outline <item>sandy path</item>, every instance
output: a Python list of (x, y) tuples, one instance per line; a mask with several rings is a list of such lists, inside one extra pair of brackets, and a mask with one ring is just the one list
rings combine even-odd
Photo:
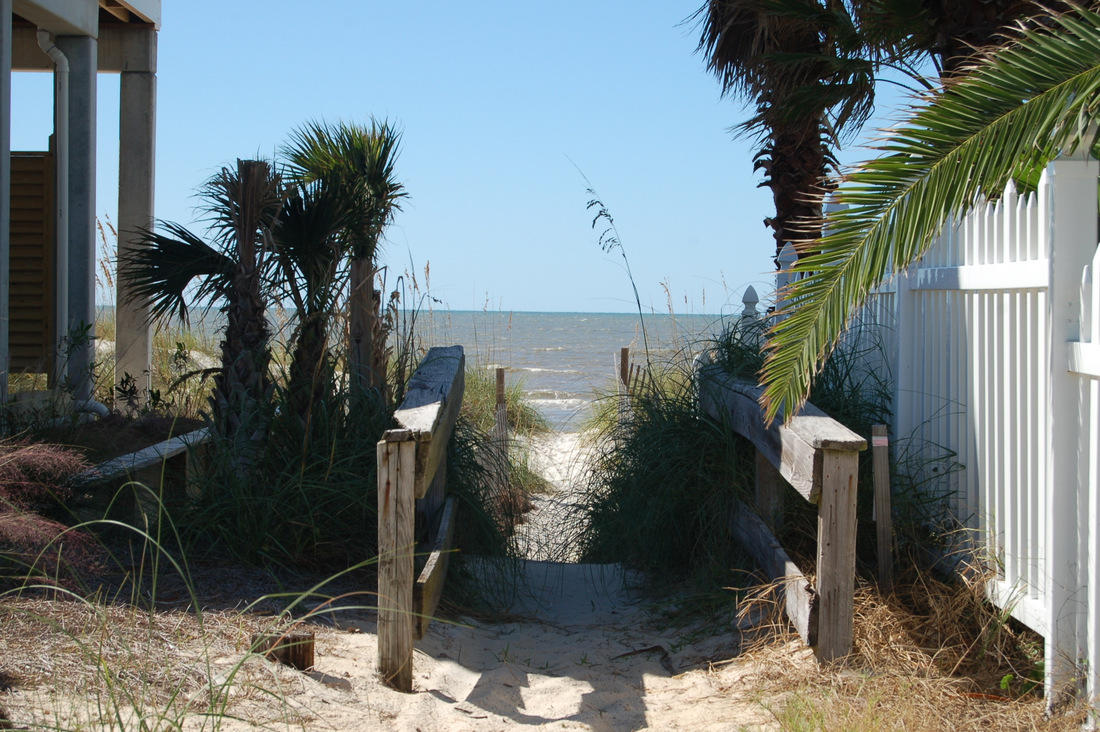
[(526, 440), (530, 466), (547, 480), (552, 490), (532, 498), (535, 505), (517, 535), (527, 560), (518, 567), (523, 582), (511, 609), (512, 621), (498, 624), (461, 620), (454, 624), (435, 623), (417, 646), (414, 663), (414, 693), (410, 698), (377, 685), (372, 670), (376, 639), (369, 624), (361, 635), (334, 637), (339, 648), (326, 653), (322, 643), (318, 652), (332, 667), (328, 675), (362, 680), (351, 684), (356, 703), (325, 719), (339, 728), (344, 714), (367, 715), (360, 720), (398, 729), (509, 729), (517, 727), (608, 730), (659, 729), (729, 729), (760, 726), (774, 720), (737, 681), (747, 670), (731, 665), (711, 671), (709, 660), (735, 656), (739, 637), (736, 629), (717, 634), (698, 628), (663, 630), (640, 598), (626, 588), (630, 583), (618, 566), (571, 564), (578, 558), (567, 527), (575, 525), (575, 509), (583, 494), (577, 487), (592, 449), (579, 433), (555, 433)]
[(499, 730), (519, 728), (617, 730), (654, 729), (724, 730), (766, 728), (775, 720), (758, 702), (752, 684), (743, 678), (753, 670), (737, 663), (711, 669), (707, 660), (735, 655), (737, 631), (715, 635), (693, 628), (670, 631), (657, 628), (650, 611), (624, 588), (621, 572), (616, 566), (565, 564), (529, 561), (525, 567), (528, 589), (512, 609), (518, 616), (509, 622), (491, 624), (462, 618), (453, 623), (433, 623), (426, 638), (417, 643), (414, 659), (414, 693), (406, 696), (383, 687), (374, 673), (376, 639), (372, 622), (361, 623), (355, 632), (329, 630), (318, 633), (316, 672), (298, 676), (297, 693), (287, 694), (284, 713), (303, 721), (308, 729)]
[(529, 559), (568, 562), (574, 562), (578, 559), (576, 547), (569, 539), (576, 526), (576, 507), (584, 496), (578, 486), (585, 470), (585, 462), (590, 456), (593, 448), (587, 444), (582, 433), (553, 433), (523, 439), (520, 448), (527, 451), (530, 468), (544, 478), (551, 488), (550, 492), (531, 497), (535, 508), (526, 515), (525, 522), (518, 527), (516, 534), (517, 542), (523, 555)]

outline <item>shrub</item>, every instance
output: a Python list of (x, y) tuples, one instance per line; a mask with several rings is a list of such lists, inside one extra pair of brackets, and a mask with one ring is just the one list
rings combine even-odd
[(287, 392), (278, 388), (271, 406), (271, 430), (258, 463), (243, 477), (237, 472), (231, 445), (215, 438), (207, 451), (208, 461), (198, 480), (198, 496), (183, 519), (184, 532), (196, 552), (201, 547), (225, 551), (249, 562), (268, 561), (289, 565), (321, 566), (334, 562), (358, 562), (377, 553), (376, 482), (376, 444), (392, 418), (377, 392), (339, 386), (321, 391), (321, 397), (313, 403), (305, 421), (288, 409)]

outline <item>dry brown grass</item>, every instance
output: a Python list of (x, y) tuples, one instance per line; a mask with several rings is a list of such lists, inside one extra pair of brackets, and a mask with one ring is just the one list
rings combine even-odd
[(760, 670), (748, 681), (756, 686), (759, 702), (771, 712), (784, 730), (1066, 730), (1080, 728), (1085, 712), (1075, 708), (1047, 720), (1041, 685), (1032, 681), (1042, 655), (1042, 638), (1006, 617), (985, 600), (984, 583), (989, 578), (975, 572), (956, 583), (945, 583), (925, 573), (912, 571), (889, 597), (884, 597), (870, 584), (859, 580), (856, 590), (853, 651), (844, 661), (820, 667), (778, 612), (776, 585), (758, 586), (743, 604), (742, 615), (752, 613), (763, 619), (740, 659)]

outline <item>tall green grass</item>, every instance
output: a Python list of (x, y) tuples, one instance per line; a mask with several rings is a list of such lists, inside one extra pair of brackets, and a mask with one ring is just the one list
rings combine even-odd
[(591, 427), (595, 435), (594, 455), (584, 476), (583, 497), (574, 525), (583, 562), (620, 562), (642, 571), (654, 585), (688, 584), (693, 591), (710, 591), (736, 583), (736, 575), (749, 565), (729, 529), (728, 512), (734, 498), (740, 497), (751, 479), (752, 454), (743, 442), (697, 410), (691, 375), (690, 354), (683, 352), (670, 363), (652, 366), (644, 388), (630, 397), (630, 419), (619, 420), (618, 395), (603, 396)]
[[(732, 375), (752, 381), (762, 364), (763, 323), (730, 321), (709, 341), (687, 345), (667, 363), (650, 363), (642, 388), (630, 397), (629, 419), (619, 420), (619, 397), (611, 393), (601, 401), (593, 426), (598, 434), (596, 456), (586, 478), (585, 499), (575, 526), (586, 561), (623, 562), (658, 580), (677, 578), (693, 580), (698, 587), (748, 583), (747, 574), (737, 577), (749, 565), (729, 529), (729, 511), (735, 497), (751, 502), (755, 451), (752, 445), (699, 411), (693, 382), (692, 353), (704, 352)], [(872, 424), (889, 422), (889, 375), (863, 367), (879, 346), (869, 334), (852, 338), (832, 356), (816, 383), (811, 401), (859, 434), (869, 435)], [(814, 507), (794, 497), (784, 501), (783, 541), (814, 556), (816, 516)], [(871, 491), (869, 452), (861, 460), (861, 493)], [(873, 532), (866, 532), (864, 557), (873, 562)], [(869, 494), (860, 503), (862, 513), (869, 514)]]
[[(477, 363), (466, 369), (462, 413), (473, 427), (485, 433), (491, 433), (495, 426), (496, 402), (496, 389), (495, 374)], [(509, 432), (527, 435), (549, 432), (550, 428), (549, 421), (525, 398), (523, 381), (512, 380), (506, 384), (505, 391), (506, 416)]]

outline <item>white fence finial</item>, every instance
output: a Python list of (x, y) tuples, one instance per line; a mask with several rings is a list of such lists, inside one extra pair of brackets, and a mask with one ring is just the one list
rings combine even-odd
[(797, 252), (792, 243), (788, 241), (784, 245), (781, 250), (778, 258), (781, 270), (786, 270), (797, 261)]
[(790, 267), (794, 265), (797, 261), (797, 253), (791, 242), (786, 242), (778, 257), (779, 269), (776, 274), (776, 308), (781, 311), (785, 303), (785, 290), (790, 283), (796, 279), (796, 275), (789, 271)]
[(742, 318), (755, 318), (759, 315), (756, 306), (759, 301), (759, 298), (753, 286), (749, 285), (746, 289), (742, 299), (744, 307), (742, 313)]

